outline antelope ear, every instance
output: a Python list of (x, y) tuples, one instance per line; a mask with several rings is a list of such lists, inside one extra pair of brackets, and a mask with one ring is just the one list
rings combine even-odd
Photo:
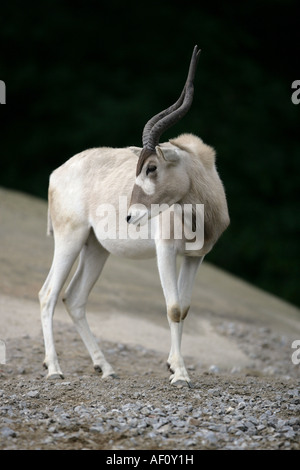
[(129, 148), (135, 155), (139, 157), (141, 153), (142, 149), (143, 148), (132, 146), (129, 147)]
[(165, 147), (163, 148), (160, 146), (156, 146), (155, 148), (157, 155), (163, 158), (168, 162), (172, 163), (176, 163), (179, 159), (180, 157), (179, 152), (180, 154), (180, 149), (173, 145), (169, 147)]

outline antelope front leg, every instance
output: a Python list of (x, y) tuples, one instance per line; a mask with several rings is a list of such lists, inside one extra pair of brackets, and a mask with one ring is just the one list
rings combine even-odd
[(170, 379), (172, 385), (190, 384), (190, 379), (186, 370), (181, 352), (181, 341), (182, 325), (181, 318), (182, 314), (177, 283), (176, 264), (176, 251), (173, 245), (164, 241), (159, 241), (156, 246), (157, 250), (157, 259), (159, 272), (167, 309), (167, 313), (171, 334), (171, 352), (168, 360), (168, 364), (172, 372)]
[[(181, 320), (179, 324), (180, 345), (182, 336), (184, 321), (188, 313), (190, 307), (191, 301), (192, 291), (196, 275), (198, 268), (202, 261), (204, 257), (191, 257), (187, 256), (183, 258), (182, 264), (180, 270), (178, 281), (178, 289), (180, 301), (181, 309)], [(171, 348), (168, 360), (168, 364), (172, 370), (171, 365), (173, 361), (173, 354), (174, 356), (173, 346)], [(173, 341), (172, 345), (175, 344)]]

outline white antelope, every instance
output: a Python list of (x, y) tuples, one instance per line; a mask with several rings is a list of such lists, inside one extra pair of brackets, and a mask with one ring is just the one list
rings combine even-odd
[[(171, 348), (167, 363), (171, 371), (170, 382), (175, 385), (191, 385), (181, 352), (181, 339), (184, 320), (189, 310), (194, 280), (198, 267), (203, 259), (229, 224), (228, 210), (223, 186), (215, 167), (215, 152), (199, 138), (190, 134), (184, 134), (166, 143), (159, 144), (159, 138), (165, 130), (180, 120), (189, 109), (193, 98), (193, 83), (200, 50), (195, 46), (191, 60), (187, 79), (181, 95), (177, 102), (148, 121), (143, 130), (143, 148), (129, 147), (121, 149), (107, 148), (94, 148), (75, 155), (51, 174), (49, 188), (48, 233), (53, 233), (55, 246), (52, 265), (47, 278), (39, 294), (42, 324), (45, 346), (45, 358), (44, 365), (48, 370), (48, 377), (63, 377), (55, 350), (52, 325), (53, 316), (58, 297), (76, 259), (80, 254), (78, 267), (65, 293), (63, 301), (91, 357), (96, 370), (102, 371), (103, 377), (116, 376), (113, 368), (106, 360), (88, 326), (85, 309), (89, 293), (99, 276), (110, 253), (127, 258), (143, 259), (156, 256), (171, 334)], [(198, 249), (188, 250), (186, 246), (187, 236), (177, 239), (171, 229), (169, 238), (163, 237), (160, 224), (163, 214), (161, 209), (153, 214), (150, 209), (154, 203), (171, 209), (176, 206), (173, 216), (182, 225), (188, 223), (178, 209), (186, 204), (193, 205), (193, 217), (188, 228), (193, 233), (195, 214), (194, 207), (198, 204), (204, 204), (204, 242)], [(108, 237), (100, 220), (99, 207), (108, 204), (115, 208), (115, 215), (119, 215), (120, 196), (127, 198), (126, 227), (132, 228), (146, 217), (154, 230), (154, 235), (146, 239), (134, 239), (121, 237), (117, 227), (116, 237)], [(176, 267), (176, 255), (183, 255), (179, 276), (177, 280)]]

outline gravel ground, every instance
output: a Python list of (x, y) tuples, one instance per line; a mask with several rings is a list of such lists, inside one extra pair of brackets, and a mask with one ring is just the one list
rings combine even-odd
[(20, 449), (50, 449), (163, 450), (236, 449), (299, 449), (300, 435), (300, 416), (299, 367), (291, 363), (291, 349), (284, 337), (278, 337), (265, 328), (257, 329), (237, 323), (222, 322), (218, 326), (223, 335), (231, 335), (253, 359), (253, 369), (222, 371), (212, 364), (209, 368), (202, 368), (200, 364), (191, 364), (188, 357), (186, 361), (193, 383), (193, 388), (179, 388), (170, 386), (164, 357), (154, 351), (138, 346), (129, 346), (118, 343), (100, 342), (107, 357), (119, 375), (117, 379), (103, 379), (93, 370), (84, 348), (72, 327), (63, 324), (57, 325), (56, 338), (57, 349), (65, 376), (63, 380), (48, 381), (42, 368), (43, 354), (42, 338), (27, 336), (7, 341), (8, 360), (6, 365), (1, 365), (0, 384), (0, 448), (9, 450)]

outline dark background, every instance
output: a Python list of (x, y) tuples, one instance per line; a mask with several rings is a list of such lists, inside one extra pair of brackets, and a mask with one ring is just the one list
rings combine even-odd
[(300, 294), (298, 270), (300, 221), (298, 203), (299, 172), (300, 168), (299, 141), (300, 106), (292, 103), (292, 81), (300, 80), (299, 59), (299, 18), (296, 1), (280, 0), (210, 2), (169, 0), (157, 2), (141, 2), (110, 0), (20, 2), (11, 0), (0, 5), (0, 79), (6, 82), (7, 104), (1, 107), (1, 138), (0, 185), (46, 198), (49, 173), (74, 154), (90, 147), (140, 145), (144, 123), (154, 114), (176, 101), (182, 88), (193, 47), (197, 43), (202, 50), (195, 83), (196, 88), (193, 106), (185, 118), (163, 136), (163, 140), (184, 132), (192, 132), (217, 149), (218, 169), (226, 188), (232, 223), (206, 260), (296, 304), (300, 304)]

